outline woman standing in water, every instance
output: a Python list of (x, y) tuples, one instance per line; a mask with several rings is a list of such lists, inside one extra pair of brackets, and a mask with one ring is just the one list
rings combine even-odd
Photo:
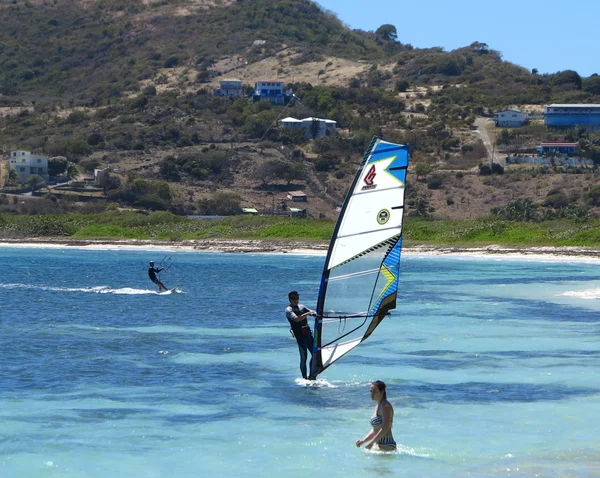
[(371, 399), (377, 402), (374, 413), (370, 420), (372, 429), (364, 439), (355, 441), (358, 448), (365, 443), (369, 442), (366, 447), (368, 449), (383, 451), (395, 451), (397, 448), (396, 443), (392, 435), (393, 413), (394, 414), (392, 405), (387, 401), (386, 390), (386, 384), (380, 380), (373, 382), (370, 386), (370, 391)]

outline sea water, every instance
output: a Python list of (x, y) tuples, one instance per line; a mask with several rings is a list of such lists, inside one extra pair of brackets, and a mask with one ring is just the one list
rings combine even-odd
[[(314, 308), (324, 257), (312, 255), (252, 254), (0, 247), (0, 477), (80, 477), (329, 477), (551, 477), (600, 476), (600, 262), (496, 257), (403, 256), (399, 305), (367, 341), (324, 372), (316, 386), (305, 386), (299, 378), (298, 351), (284, 315), (289, 290), (298, 289), (301, 303)], [(393, 430), (399, 452), (383, 455), (356, 448), (355, 441), (367, 435), (374, 403), (369, 400), (369, 383), (377, 378), (386, 382), (395, 413)], [(168, 270), (160, 275), (167, 287), (180, 286), (180, 293), (159, 294), (146, 275), (148, 260), (160, 261)]]

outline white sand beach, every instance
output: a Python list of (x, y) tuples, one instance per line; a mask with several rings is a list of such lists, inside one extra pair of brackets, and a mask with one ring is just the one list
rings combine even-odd
[[(132, 250), (137, 249), (167, 251), (184, 251), (238, 253), (284, 254), (319, 255), (327, 255), (328, 242), (293, 240), (215, 239), (174, 241), (138, 240), (113, 240), (103, 239), (91, 240), (32, 238), (25, 239), (0, 239), (0, 247), (76, 248), (94, 250)], [(511, 247), (496, 245), (477, 247), (459, 247), (449, 246), (445, 247), (425, 245), (403, 246), (403, 254), (429, 256), (455, 256), (486, 257), (495, 256), (499, 258), (519, 260), (541, 260), (571, 262), (587, 261), (600, 263), (600, 249), (580, 247)]]

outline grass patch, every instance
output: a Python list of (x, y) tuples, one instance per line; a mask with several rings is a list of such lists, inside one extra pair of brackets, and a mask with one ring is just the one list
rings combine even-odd
[[(30, 216), (0, 215), (0, 237), (99, 239), (128, 239), (169, 241), (215, 239), (299, 240), (326, 242), (331, 238), (335, 225), (334, 221), (308, 219), (273, 217), (235, 216), (218, 219), (190, 219), (164, 212), (141, 214), (111, 211), (99, 214), (81, 215), (34, 215)], [(594, 219), (584, 223), (567, 220), (533, 223), (504, 221), (493, 217), (469, 221), (437, 220), (407, 217), (404, 224), (405, 245), (423, 244), (433, 246), (479, 246), (495, 244), (509, 246), (564, 246), (597, 247), (600, 243), (600, 220)]]

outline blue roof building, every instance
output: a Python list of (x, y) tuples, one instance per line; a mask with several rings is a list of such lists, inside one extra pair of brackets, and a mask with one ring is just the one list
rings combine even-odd
[(255, 93), (252, 95), (253, 101), (267, 100), (276, 105), (283, 105), (292, 102), (294, 98), (292, 90), (284, 90), (284, 82), (272, 80), (260, 81), (255, 82)]
[(600, 104), (553, 104), (546, 107), (544, 113), (546, 127), (566, 128), (578, 126), (584, 126), (589, 130), (600, 130)]

